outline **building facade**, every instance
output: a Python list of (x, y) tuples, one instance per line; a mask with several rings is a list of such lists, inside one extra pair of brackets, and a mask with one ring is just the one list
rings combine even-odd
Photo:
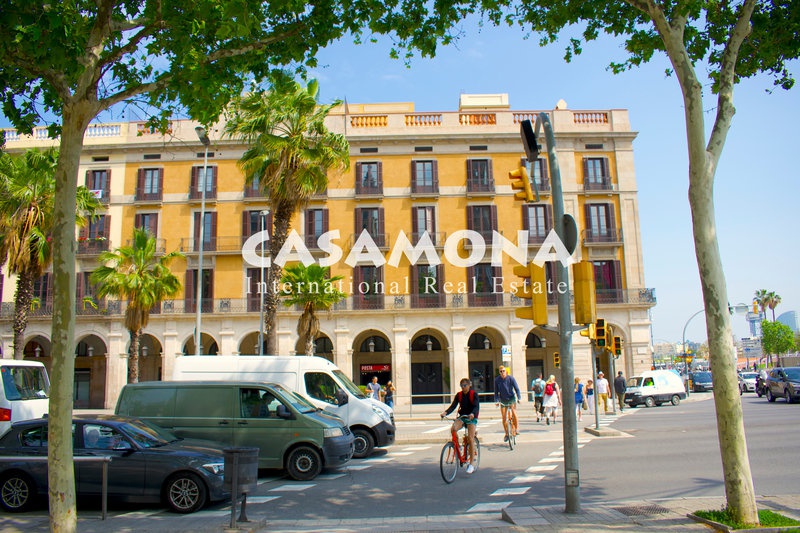
[[(328, 189), (316, 195), (293, 220), (288, 259), (309, 258), (327, 261), (348, 297), (321, 318), (321, 333), (315, 343), (315, 354), (330, 359), (361, 385), (378, 375), (380, 384), (391, 378), (396, 388), (395, 405), (400, 412), (413, 404), (449, 401), (461, 377), (469, 376), (479, 392), (491, 392), (498, 365), (506, 363), (525, 389), (537, 373), (560, 375), (553, 358), (558, 352), (556, 293), (548, 294), (551, 330), (517, 318), (514, 309), (525, 303), (514, 295), (514, 266), (534, 257), (554, 226), (551, 198), (551, 173), (544, 148), (538, 161), (527, 161), (520, 137), (520, 121), (537, 117), (539, 111), (511, 111), (506, 95), (462, 95), (457, 112), (416, 112), (412, 103), (347, 105), (335, 109), (327, 119), (330, 130), (344, 134), (350, 143), (351, 168), (329, 176)], [(271, 227), (269, 206), (256, 185), (247, 186), (237, 163), (246, 147), (222, 134), (223, 126), (211, 128), (208, 154), (197, 138), (192, 121), (176, 119), (167, 135), (152, 132), (142, 123), (92, 125), (87, 132), (79, 179), (104, 203), (102, 217), (77, 232), (76, 407), (112, 407), (127, 378), (129, 336), (123, 325), (125, 302), (97, 299), (88, 278), (101, 251), (129, 243), (134, 227), (149, 227), (163, 252), (179, 250), (185, 255), (171, 266), (183, 283), (183, 292), (155, 309), (141, 339), (140, 380), (169, 379), (176, 358), (196, 354), (197, 282), (202, 283), (200, 352), (204, 355), (259, 353), (260, 281), (264, 269), (243, 257), (243, 245)], [(631, 127), (626, 109), (573, 111), (563, 101), (548, 113), (554, 129), (566, 211), (577, 221), (579, 239), (573, 257), (594, 263), (598, 312), (623, 340), (623, 354), (616, 360), (606, 355), (596, 357), (595, 365), (611, 376), (615, 367), (630, 376), (652, 365), (649, 309), (655, 305), (654, 291), (645, 287)], [(25, 337), (24, 356), (50, 362), (51, 275), (37, 282), (35, 303)], [(279, 354), (303, 354), (305, 343), (295, 332), (300, 311), (283, 307), (276, 320)], [(3, 274), (0, 350), (11, 358), (14, 278)], [(531, 205), (516, 201), (506, 173), (525, 164), (541, 198)], [(575, 332), (573, 342), (575, 375), (587, 379), (593, 370), (589, 341)], [(38, 129), (32, 137), (5, 134), (10, 152), (53, 143)]]

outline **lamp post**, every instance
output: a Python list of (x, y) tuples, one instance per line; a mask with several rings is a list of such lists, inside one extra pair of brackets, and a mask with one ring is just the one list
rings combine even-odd
[(262, 239), (262, 256), (261, 258), (259, 291), (260, 309), (259, 342), (258, 355), (263, 357), (264, 325), (264, 294), (266, 290), (266, 282), (264, 278), (265, 272), (265, 262), (263, 257), (265, 245), (264, 235), (266, 222), (266, 217), (270, 212), (269, 208), (261, 211), (260, 210)]
[(204, 127), (199, 126), (194, 129), (200, 141), (205, 147), (203, 171), (201, 189), (201, 202), (199, 240), (198, 275), (196, 281), (196, 323), (195, 340), (196, 356), (202, 355), (201, 337), (202, 317), (202, 293), (203, 275), (202, 277), (205, 228), (205, 208), (208, 162), (208, 149), (210, 144), (210, 140)]
[(685, 340), (686, 336), (686, 330), (691, 320), (700, 314), (705, 312), (705, 309), (702, 309), (692, 315), (687, 321), (683, 329), (682, 340), (682, 349), (685, 366), (685, 370), (687, 378), (685, 383), (687, 395), (690, 393), (689, 381), (688, 377), (689, 373), (689, 366), (687, 360), (688, 354), (686, 350)]

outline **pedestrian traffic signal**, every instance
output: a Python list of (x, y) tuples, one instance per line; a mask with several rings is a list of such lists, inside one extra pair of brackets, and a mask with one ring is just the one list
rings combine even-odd
[(554, 352), (554, 367), (556, 368), (560, 368), (560, 357), (559, 352)]
[(530, 303), (515, 310), (515, 314), (519, 319), (531, 320), (538, 325), (545, 325), (548, 323), (547, 310), (547, 293), (544, 266), (537, 266), (532, 262), (527, 265), (519, 265), (514, 267), (514, 274), (522, 278), (522, 286), (517, 288), (516, 296), (526, 300), (530, 300)]
[(535, 195), (531, 183), (527, 170), (525, 166), (520, 166), (517, 170), (511, 171), (508, 173), (512, 189), (519, 191), (515, 193), (515, 199), (530, 203), (538, 200), (538, 190)]
[(596, 319), (596, 297), (594, 271), (593, 263), (588, 261), (581, 261), (573, 265), (574, 289), (575, 311), (575, 320), (576, 324), (593, 324)]
[(605, 347), (606, 345), (607, 337), (606, 339), (607, 333), (605, 320), (601, 318), (597, 318), (595, 327), (596, 333), (596, 343), (598, 347)]
[(621, 347), (622, 341), (620, 336), (614, 336), (613, 339), (613, 352), (616, 358), (620, 356), (622, 352), (622, 348)]

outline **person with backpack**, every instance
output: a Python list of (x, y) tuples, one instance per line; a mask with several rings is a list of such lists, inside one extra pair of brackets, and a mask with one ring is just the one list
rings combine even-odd
[(546, 383), (545, 382), (543, 403), (547, 425), (549, 425), (551, 416), (552, 416), (554, 425), (556, 422), (558, 408), (561, 404), (561, 393), (560, 388), (556, 382), (554, 375), (550, 375)]
[[(452, 412), (458, 407), (458, 417), (453, 424), (452, 431), (456, 432), (461, 429), (465, 423), (467, 428), (469, 443), (470, 463), (467, 467), (466, 471), (469, 475), (475, 471), (474, 463), (476, 458), (474, 440), (477, 428), (477, 421), (480, 409), (479, 402), (479, 396), (472, 387), (472, 382), (467, 378), (462, 378), (460, 382), (461, 391), (457, 392), (452, 403), (440, 416), (443, 418)], [(461, 417), (467, 418), (463, 422)]]
[(543, 401), (545, 382), (542, 378), (542, 374), (540, 372), (537, 378), (531, 382), (531, 390), (533, 391), (534, 399), (534, 408), (536, 415), (536, 421), (540, 423), (540, 418), (544, 417)]

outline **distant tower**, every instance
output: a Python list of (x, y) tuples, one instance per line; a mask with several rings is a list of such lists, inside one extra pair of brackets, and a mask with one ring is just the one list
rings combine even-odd
[(787, 311), (777, 317), (777, 321), (790, 327), (795, 334), (800, 330), (800, 323), (797, 311)]
[(751, 337), (761, 337), (761, 322), (764, 316), (759, 312), (748, 312), (746, 318), (749, 324)]

